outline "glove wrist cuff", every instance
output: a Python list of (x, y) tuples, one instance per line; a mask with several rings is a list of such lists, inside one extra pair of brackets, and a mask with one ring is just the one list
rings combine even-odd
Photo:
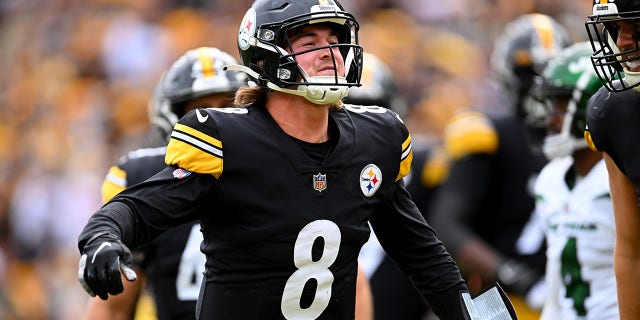
[(107, 231), (103, 231), (105, 232), (100, 232), (94, 235), (86, 241), (84, 246), (86, 246), (90, 244), (99, 238), (108, 238), (112, 240), (119, 240), (119, 237), (116, 235)]

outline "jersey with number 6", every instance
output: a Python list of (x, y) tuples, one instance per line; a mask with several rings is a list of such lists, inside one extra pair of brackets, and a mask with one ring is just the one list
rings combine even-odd
[(442, 314), (453, 313), (459, 305), (459, 290), (467, 290), (454, 262), (412, 201), (402, 182), (409, 170), (412, 158), (410, 134), (395, 113), (380, 107), (347, 106), (329, 113), (334, 132), (335, 146), (319, 166), (278, 125), (263, 106), (250, 105), (245, 108), (195, 109), (175, 124), (167, 149), (166, 160), (168, 167), (147, 181), (124, 191), (93, 215), (80, 237), (79, 248), (93, 234), (104, 231), (116, 232), (129, 247), (136, 247), (152, 238), (160, 231), (184, 222), (200, 219), (204, 240), (200, 248), (207, 256), (205, 275), (196, 313), (202, 319), (353, 319), (358, 253), (369, 236), (369, 220), (387, 254), (412, 278), (424, 297)]
[(569, 319), (618, 319), (616, 287), (613, 265), (613, 254), (615, 238), (615, 229), (612, 203), (610, 197), (607, 171), (603, 160), (599, 161), (587, 175), (577, 182), (572, 170), (573, 162), (571, 156), (551, 161), (541, 172), (535, 185), (536, 199), (536, 212), (542, 219), (548, 243), (546, 279), (548, 286), (547, 296), (542, 315), (543, 320)]
[[(147, 276), (147, 283), (151, 290), (155, 304), (158, 320), (181, 319), (195, 319), (195, 308), (204, 270), (205, 256), (198, 250), (203, 238), (198, 222), (190, 222), (168, 230), (146, 245), (134, 251), (134, 263), (145, 271)], [(103, 183), (102, 188), (103, 201), (106, 202), (126, 188), (143, 181), (165, 168), (165, 146), (155, 148), (143, 148), (130, 152), (119, 160), (117, 165), (111, 167)]]

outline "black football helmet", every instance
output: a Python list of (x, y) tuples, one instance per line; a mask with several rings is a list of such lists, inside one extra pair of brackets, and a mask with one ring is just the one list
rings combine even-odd
[[(258, 86), (301, 96), (316, 104), (333, 104), (346, 96), (350, 86), (359, 86), (362, 66), (362, 48), (358, 43), (358, 35), (359, 25), (352, 14), (345, 12), (341, 4), (334, 0), (256, 0), (243, 18), (238, 32), (238, 47), (243, 66), (228, 66), (228, 68), (245, 72)], [(314, 23), (331, 23), (338, 33), (338, 44), (315, 48), (311, 50), (320, 50), (338, 47), (345, 63), (346, 76), (308, 76), (304, 70), (300, 68), (296, 60), (296, 56), (309, 51), (292, 53), (290, 49), (291, 44), (287, 32), (295, 28)]]
[(168, 137), (172, 130), (173, 126), (185, 113), (184, 107), (189, 100), (209, 95), (227, 93), (232, 94), (240, 88), (247, 86), (247, 78), (244, 73), (233, 71), (228, 71), (222, 68), (226, 65), (237, 63), (237, 60), (227, 53), (212, 47), (201, 47), (196, 49), (190, 50), (177, 59), (162, 77), (155, 87), (154, 94), (149, 106), (151, 125), (161, 132), (162, 137)]
[(399, 95), (397, 86), (390, 67), (372, 53), (364, 52), (363, 59), (363, 67), (361, 79), (362, 86), (350, 88), (348, 95), (344, 100), (347, 103), (359, 105), (377, 105), (391, 110), (402, 116), (406, 115), (407, 111), (407, 105), (403, 98)]
[[(598, 76), (609, 91), (616, 92), (638, 87), (640, 83), (640, 72), (630, 71), (629, 67), (640, 65), (640, 48), (638, 44), (640, 40), (640, 0), (594, 0), (593, 14), (589, 16), (585, 24), (589, 38), (593, 46), (593, 52), (591, 59)], [(629, 23), (634, 26), (632, 39), (635, 39), (635, 45), (629, 49), (622, 50), (615, 44), (618, 38), (620, 23)]]
[[(525, 100), (536, 75), (540, 75), (547, 62), (561, 50), (571, 44), (571, 40), (565, 28), (550, 16), (537, 13), (520, 15), (505, 26), (502, 33), (496, 39), (491, 58), (492, 69), (496, 72), (497, 77), (512, 105), (516, 107), (516, 114), (526, 122), (527, 111), (523, 109), (528, 105)], [(537, 127), (537, 123), (531, 123), (532, 127)]]

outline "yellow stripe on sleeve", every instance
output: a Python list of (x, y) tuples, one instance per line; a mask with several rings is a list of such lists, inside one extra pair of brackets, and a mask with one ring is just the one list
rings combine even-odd
[(409, 135), (402, 145), (402, 153), (400, 165), (400, 169), (398, 175), (395, 180), (396, 181), (400, 180), (408, 174), (410, 170), (413, 157), (413, 153), (411, 147), (411, 136)]
[(112, 199), (115, 196), (126, 188), (126, 172), (118, 167), (113, 165), (109, 170), (107, 175), (104, 181), (101, 188), (102, 195), (102, 199), (103, 203), (105, 203)]
[(189, 171), (204, 174), (211, 174), (217, 178), (219, 178), (223, 168), (223, 159), (205, 151), (191, 144), (172, 138), (169, 142), (165, 159), (166, 165), (174, 165)]
[(174, 126), (174, 131), (180, 131), (186, 133), (199, 139), (200, 140), (218, 148), (222, 148), (222, 144), (220, 140), (214, 138), (191, 127), (179, 123)]

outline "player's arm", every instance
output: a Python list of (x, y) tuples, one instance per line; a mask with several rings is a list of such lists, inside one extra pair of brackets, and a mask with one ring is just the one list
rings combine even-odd
[[(138, 274), (138, 281), (131, 282), (122, 280), (124, 289), (122, 294), (114, 296), (107, 300), (103, 300), (97, 297), (90, 299), (82, 319), (91, 320), (127, 320), (134, 319), (137, 303), (141, 294), (144, 280), (144, 273), (142, 268), (134, 267), (134, 271)], [(102, 197), (104, 204), (111, 199), (126, 188), (127, 175), (125, 170), (118, 166), (112, 166), (109, 171), (102, 185)]]
[(436, 235), (434, 230), (428, 225), (411, 199), (401, 180), (396, 182), (395, 189), (387, 203), (374, 213), (370, 222), (382, 246), (393, 261), (397, 263), (400, 270), (408, 276), (437, 315), (442, 319), (464, 319), (460, 297), (460, 293), (468, 290), (456, 264)]
[(616, 244), (614, 254), (614, 265), (617, 284), (618, 298), (620, 313), (620, 319), (636, 319), (640, 312), (640, 304), (636, 301), (640, 294), (640, 212), (635, 187), (626, 175), (625, 176), (607, 153), (603, 153), (609, 176), (610, 189), (615, 218), (616, 232)]
[(210, 204), (205, 201), (222, 170), (222, 142), (216, 138), (217, 132), (215, 126), (202, 124), (192, 111), (175, 126), (167, 150), (165, 160), (167, 167), (144, 182), (130, 187), (120, 193), (91, 216), (78, 239), (78, 245), (81, 255), (78, 270), (78, 279), (85, 290), (92, 296), (98, 295), (105, 301), (109, 294), (120, 294), (123, 290), (120, 274), (124, 274), (130, 281), (135, 280), (136, 276), (132, 269), (132, 258), (130, 248), (135, 248), (151, 240), (167, 229), (197, 219), (202, 210)]
[(129, 320), (134, 319), (137, 304), (143, 288), (144, 276), (140, 269), (136, 268), (135, 270), (139, 275), (138, 280), (133, 282), (123, 281), (124, 290), (122, 294), (114, 296), (105, 301), (96, 297), (90, 299), (85, 313), (82, 319), (89, 320)]
[(495, 281), (495, 273), (500, 263), (500, 256), (496, 251), (478, 237), (470, 228), (472, 218), (477, 214), (478, 206), (488, 195), (489, 189), (485, 186), (489, 184), (492, 178), (492, 162), (491, 155), (485, 154), (473, 154), (467, 156), (462, 160), (456, 161), (452, 166), (448, 179), (441, 187), (431, 207), (431, 223), (438, 232), (440, 238), (446, 245), (462, 268), (471, 270), (482, 279), (480, 287)]
[(487, 117), (481, 113), (465, 110), (455, 115), (447, 125), (443, 140), (443, 144), (452, 161), (448, 178), (440, 188), (430, 207), (431, 223), (438, 232), (440, 238), (445, 244), (463, 269), (473, 270), (474, 275), (479, 276), (479, 289), (495, 281), (495, 271), (499, 267), (500, 259), (498, 253), (475, 234), (470, 227), (472, 219), (477, 215), (478, 205), (491, 196), (490, 191), (486, 186), (491, 184), (492, 178), (494, 173), (493, 156), (497, 151), (499, 146), (499, 136), (493, 125)]
[(98, 295), (103, 299), (107, 299), (108, 294), (120, 294), (123, 290), (120, 275), (121, 270), (130, 281), (136, 279), (131, 269), (132, 263), (132, 256), (129, 248), (135, 248), (151, 240), (169, 228), (197, 219), (206, 205), (204, 200), (207, 196), (215, 178), (209, 175), (186, 173), (183, 169), (168, 167), (143, 183), (128, 188), (120, 193), (91, 216), (78, 238), (78, 245), (81, 255), (78, 272), (78, 277), (85, 290), (92, 296)]
[(356, 286), (356, 301), (355, 316), (355, 320), (373, 320), (373, 299), (370, 286), (369, 281), (365, 274), (363, 269), (359, 265)]

